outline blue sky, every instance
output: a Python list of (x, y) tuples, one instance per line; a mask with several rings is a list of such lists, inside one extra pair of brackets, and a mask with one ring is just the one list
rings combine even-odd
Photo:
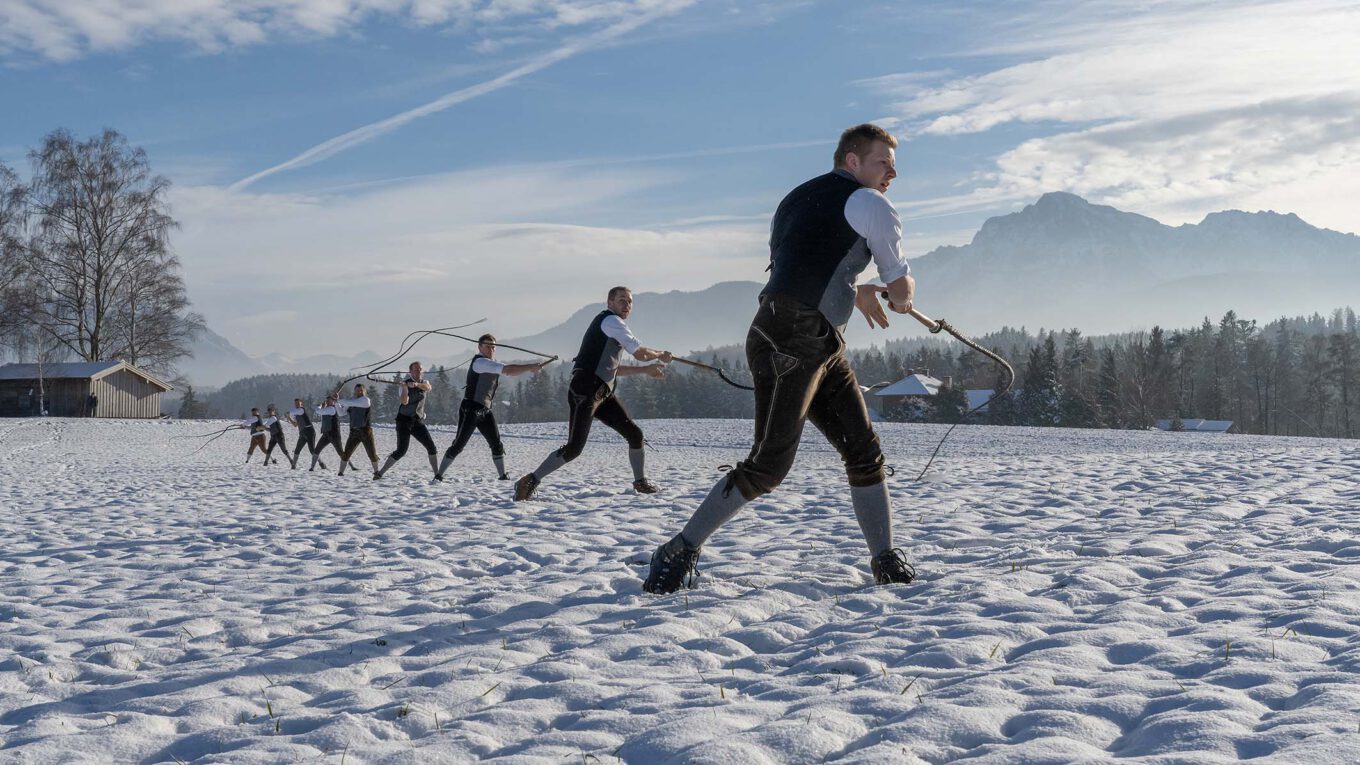
[(619, 282), (641, 291), (697, 289), (722, 279), (763, 279), (767, 217), (788, 188), (826, 169), (837, 132), (854, 122), (879, 121), (900, 136), (899, 176), (890, 193), (906, 220), (909, 256), (967, 241), (986, 217), (1015, 210), (1047, 191), (1064, 190), (1176, 224), (1225, 208), (1291, 210), (1316, 225), (1356, 232), (1360, 122), (1360, 13), (1353, 3), (1184, 0), (934, 4), (703, 0), (280, 0), (0, 0), (0, 102), (10, 106), (0, 124), (0, 160), (26, 173), (26, 152), (57, 126), (86, 136), (107, 125), (125, 133), (174, 184), (173, 211), (183, 226), (174, 239), (196, 305), (213, 327), (251, 354), (347, 353), (386, 346), (410, 329), (490, 316), (503, 336), (543, 329)]

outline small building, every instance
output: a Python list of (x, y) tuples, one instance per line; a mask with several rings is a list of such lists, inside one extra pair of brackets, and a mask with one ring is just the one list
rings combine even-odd
[[(138, 368), (121, 361), (55, 363), (42, 365), (15, 363), (0, 366), (0, 417), (36, 416), (45, 413), (56, 417), (157, 418), (161, 416), (161, 395), (174, 389), (171, 385)], [(45, 405), (38, 399), (45, 396)]]
[(1221, 420), (1193, 419), (1184, 419), (1180, 421), (1180, 428), (1175, 427), (1175, 420), (1167, 419), (1159, 419), (1154, 422), (1154, 426), (1159, 430), (1168, 431), (1197, 432), (1226, 433), (1233, 426), (1233, 421)]

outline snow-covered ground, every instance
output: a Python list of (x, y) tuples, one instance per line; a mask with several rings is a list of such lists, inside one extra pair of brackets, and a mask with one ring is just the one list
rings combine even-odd
[[(751, 505), (704, 549), (700, 588), (657, 599), (639, 591), (648, 554), (682, 524), (726, 464), (744, 456), (749, 422), (644, 422), (658, 495), (634, 495), (622, 442), (598, 428), (587, 454), (549, 479), (534, 502), (514, 505), (507, 482), (495, 482), (485, 444), (476, 438), (445, 485), (431, 485), (419, 446), (381, 482), (370, 481), (366, 463), (346, 477), (241, 463), (246, 437), (235, 432), (190, 457), (199, 441), (171, 437), (209, 431), (214, 424), (0, 419), (0, 762), (126, 763), (625, 762), (1078, 762), (1360, 762), (1360, 455), (1354, 442), (1134, 432), (959, 428), (925, 482), (912, 481), (943, 430), (937, 426), (880, 426), (891, 464), (897, 535), (921, 573), (912, 585), (874, 588), (835, 454), (811, 428), (799, 463), (779, 492)], [(528, 471), (564, 438), (563, 424), (506, 427), (512, 474)]]

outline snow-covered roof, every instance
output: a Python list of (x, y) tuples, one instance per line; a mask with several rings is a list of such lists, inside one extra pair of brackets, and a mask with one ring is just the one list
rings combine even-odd
[[(1223, 420), (1189, 419), (1181, 420), (1184, 431), (1203, 432), (1215, 432), (1222, 433), (1227, 431), (1233, 426), (1233, 421)], [(1154, 422), (1156, 428), (1168, 431), (1172, 430), (1172, 419), (1161, 419)]]
[(936, 395), (942, 382), (936, 378), (918, 373), (909, 375), (877, 391), (873, 394), (880, 397), (897, 396), (931, 396)]
[[(81, 362), (71, 362), (53, 363), (42, 365), (41, 376), (48, 379), (90, 379), (118, 366), (123, 362), (115, 361)], [(10, 363), (0, 367), (0, 379), (15, 380), (37, 379), (40, 375), (39, 364)]]
[[(146, 372), (122, 361), (114, 360), (91, 362), (64, 362), (41, 365), (41, 377), (45, 379), (98, 379), (123, 368), (168, 391), (174, 387), (160, 380)], [(39, 378), (39, 364), (11, 363), (0, 366), (0, 380), (35, 380)]]

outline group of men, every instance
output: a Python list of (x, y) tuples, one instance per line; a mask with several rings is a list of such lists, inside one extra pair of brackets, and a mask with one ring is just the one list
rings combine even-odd
[[(755, 402), (754, 441), (748, 456), (718, 481), (683, 528), (653, 552), (644, 591), (667, 594), (695, 583), (699, 553), (705, 542), (745, 504), (776, 489), (791, 469), (805, 423), (810, 420), (837, 450), (846, 468), (853, 510), (869, 550), (871, 573), (878, 584), (909, 583), (916, 575), (901, 549), (893, 546), (891, 506), (884, 473), (884, 458), (856, 379), (845, 355), (844, 329), (857, 308), (872, 328), (889, 326), (880, 296), (887, 296), (887, 309), (904, 314), (911, 311), (915, 285), (902, 252), (900, 217), (884, 193), (896, 175), (895, 138), (878, 126), (866, 123), (843, 131), (833, 159), (833, 170), (799, 185), (779, 204), (771, 224), (769, 277), (746, 339), (747, 360), (753, 377)], [(504, 451), (491, 407), (500, 376), (540, 371), (547, 363), (508, 365), (494, 361), (495, 338), (483, 335), (469, 370), (454, 441), (437, 465), (435, 445), (423, 423), (425, 395), (432, 389), (416, 362), (400, 385), (396, 449), (379, 468), (371, 424), (371, 403), (360, 383), (351, 398), (330, 397), (316, 412), (322, 419), (321, 447), (312, 447), (312, 423), (299, 399), (287, 417), (300, 430), (293, 465), (305, 437), (317, 466), (322, 448), (331, 443), (339, 454), (341, 474), (359, 444), (365, 447), (377, 480), (403, 457), (412, 436), (426, 447), (436, 480), (441, 480), (476, 428), (490, 444), (499, 477), (505, 480)], [(617, 378), (633, 374), (661, 378), (673, 354), (644, 346), (627, 327), (634, 299), (627, 287), (615, 287), (608, 292), (606, 307), (587, 327), (568, 384), (568, 439), (534, 470), (514, 482), (515, 501), (530, 500), (545, 478), (582, 454), (594, 419), (615, 430), (627, 441), (636, 492), (658, 491), (645, 472), (643, 434), (614, 393)], [(259, 446), (267, 456), (284, 441), (277, 414), (271, 406), (266, 418), (253, 411), (251, 453)], [(349, 411), (351, 433), (343, 450), (339, 446), (337, 412)], [(858, 277), (872, 262), (883, 284), (857, 285)], [(621, 364), (625, 352), (640, 362), (654, 362), (638, 366)]]
[[(499, 478), (509, 480), (504, 468), (504, 449), (491, 405), (501, 377), (541, 371), (549, 361), (533, 364), (506, 364), (494, 360), (497, 347), (495, 336), (486, 333), (478, 339), (478, 351), (470, 363), (454, 441), (439, 461), (433, 438), (425, 424), (427, 395), (433, 387), (419, 361), (409, 363), (407, 374), (389, 383), (400, 390), (395, 424), (397, 446), (380, 467), (373, 427), (372, 401), (364, 383), (355, 383), (352, 397), (342, 398), (339, 391), (333, 392), (314, 411), (320, 431), (302, 398), (294, 399), (294, 407), (287, 412), (287, 421), (297, 429), (297, 443), (288, 462), (296, 470), (301, 449), (306, 445), (312, 458), (309, 470), (328, 469), (320, 457), (328, 446), (334, 449), (339, 459), (338, 475), (343, 475), (356, 451), (362, 446), (372, 465), (374, 481), (380, 479), (407, 453), (412, 437), (425, 447), (435, 481), (442, 481), (447, 470), (467, 444), (474, 430), (481, 432), (489, 445)], [(282, 421), (272, 403), (262, 416), (257, 408), (239, 425), (249, 431), (250, 441), (246, 458), (247, 463), (257, 449), (263, 452), (265, 465), (279, 462), (270, 456), (276, 447), (288, 457)], [(340, 435), (340, 415), (348, 414), (349, 433), (342, 447)]]

